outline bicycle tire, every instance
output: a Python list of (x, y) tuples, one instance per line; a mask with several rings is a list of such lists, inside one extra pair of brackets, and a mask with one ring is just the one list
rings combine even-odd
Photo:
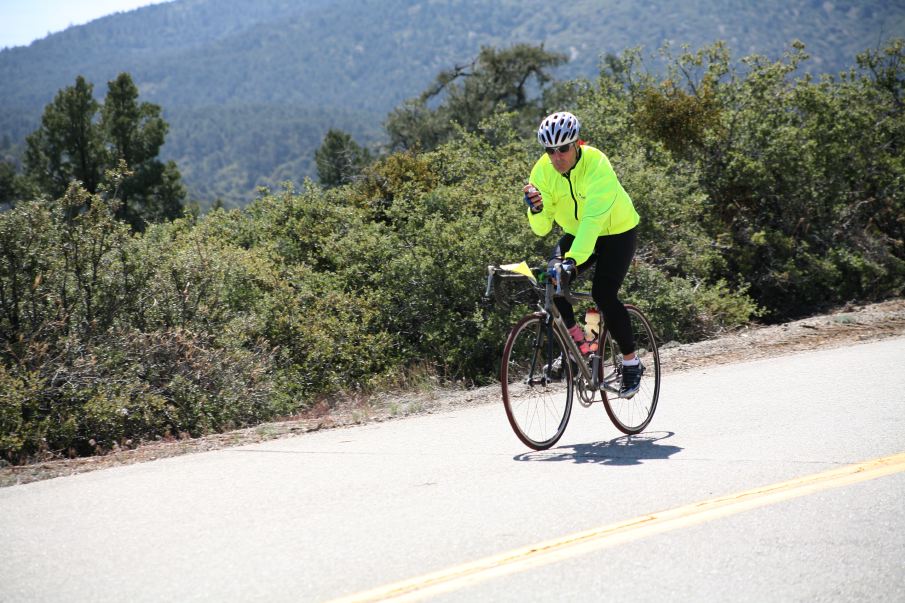
[[(655, 335), (649, 321), (637, 307), (627, 304), (626, 308), (629, 314), (636, 345), (636, 353), (646, 367), (638, 393), (630, 398), (623, 398), (603, 390), (604, 407), (608, 416), (616, 428), (630, 436), (641, 432), (650, 424), (656, 410), (660, 388), (660, 359)], [(621, 353), (617, 344), (605, 326), (601, 342), (603, 374), (608, 377), (609, 382), (618, 386), (621, 382)]]
[(561, 335), (553, 328), (553, 338), (552, 355), (548, 347), (548, 333), (543, 314), (529, 314), (518, 321), (510, 331), (504, 347), (500, 370), (500, 379), (504, 406), (509, 423), (519, 440), (533, 450), (543, 450), (551, 447), (562, 437), (570, 418), (574, 389), (572, 362), (561, 361), (561, 372), (558, 380), (546, 381), (546, 378), (558, 376), (544, 369), (555, 366), (555, 360), (568, 358), (568, 352)]

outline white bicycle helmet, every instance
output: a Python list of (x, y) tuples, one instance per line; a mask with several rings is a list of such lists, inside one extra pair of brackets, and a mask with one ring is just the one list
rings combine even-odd
[(577, 141), (579, 137), (580, 124), (577, 118), (572, 114), (568, 112), (557, 112), (548, 116), (541, 122), (537, 133), (538, 141), (545, 147), (556, 147)]

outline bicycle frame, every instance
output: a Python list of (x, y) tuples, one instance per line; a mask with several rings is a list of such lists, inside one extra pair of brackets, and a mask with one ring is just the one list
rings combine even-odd
[[(555, 302), (560, 296), (572, 304), (579, 300), (593, 300), (589, 293), (569, 291), (568, 286), (560, 286), (561, 266), (556, 267), (548, 280), (546, 268), (532, 268), (524, 263), (488, 267), (486, 299), (493, 295), (505, 309), (509, 302), (536, 303), (537, 309), (522, 316), (511, 328), (503, 348), (500, 370), (501, 391), (507, 418), (517, 437), (530, 448), (542, 450), (553, 446), (564, 433), (575, 398), (586, 408), (599, 401), (616, 428), (627, 435), (638, 434), (649, 425), (657, 405), (660, 386), (660, 364), (655, 335), (649, 321), (637, 307), (626, 304), (637, 353), (644, 358), (644, 365), (639, 370), (645, 380), (622, 396), (624, 372), (621, 349), (610, 333), (604, 317), (598, 337), (598, 349), (588, 357), (581, 354), (580, 343), (573, 339)], [(513, 278), (518, 280), (514, 289), (506, 283)]]
[[(573, 303), (577, 300), (594, 300), (589, 292), (574, 292), (561, 285), (561, 267), (556, 265), (556, 286), (548, 279), (543, 288), (543, 304), (538, 300), (539, 312), (548, 330), (547, 336), (548, 348), (546, 355), (548, 359), (552, 354), (552, 344), (551, 329), (556, 329), (565, 341), (570, 355), (579, 361), (575, 362), (585, 382), (594, 390), (602, 390), (619, 396), (619, 389), (611, 385), (606, 377), (601, 381), (599, 375), (603, 349), (605, 328), (601, 328), (598, 338), (598, 352), (590, 355), (590, 362), (586, 362), (577, 344), (571, 336), (557, 307), (554, 302), (555, 297), (562, 297)], [(492, 291), (494, 277), (501, 269), (491, 264), (488, 268), (487, 288), (484, 297), (489, 297)], [(512, 278), (523, 279), (527, 277), (514, 274), (499, 274), (503, 278)], [(537, 283), (534, 287), (540, 299), (541, 286)]]

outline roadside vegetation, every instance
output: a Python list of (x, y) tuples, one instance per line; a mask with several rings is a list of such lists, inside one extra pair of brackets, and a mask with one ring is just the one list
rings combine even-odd
[[(472, 64), (439, 74), (436, 85), (390, 114), (386, 126), (394, 147), (374, 157), (343, 132), (331, 131), (317, 155), (323, 182), (262, 193), (244, 209), (168, 214), (181, 200), (176, 167), (155, 164), (156, 148), (131, 160), (108, 119), (92, 143), (100, 158), (91, 187), (75, 171), (63, 179), (41, 180), (42, 170), (3, 176), (11, 200), (0, 220), (0, 457), (15, 463), (41, 458), (95, 454), (157, 438), (201, 435), (289, 416), (345, 393), (404, 387), (424, 375), (476, 384), (494, 380), (504, 331), (525, 307), (501, 308), (482, 300), (486, 264), (540, 259), (554, 240), (536, 238), (527, 226), (519, 191), (539, 152), (532, 132), (544, 113), (566, 107), (581, 117), (583, 138), (606, 152), (642, 215), (641, 245), (623, 296), (649, 313), (663, 341), (696, 341), (745, 324), (800, 317), (851, 301), (876, 301), (902, 295), (905, 282), (905, 105), (905, 43), (899, 39), (883, 49), (864, 52), (848, 72), (817, 78), (801, 74), (806, 51), (795, 43), (780, 62), (753, 56), (734, 61), (722, 44), (666, 57), (668, 73), (649, 73), (635, 49), (606, 59), (597, 79), (554, 82), (545, 71), (565, 58), (531, 46), (483, 50)], [(33, 142), (61, 141), (58, 166), (73, 166), (76, 155), (56, 133), (66, 112), (53, 113)], [(145, 124), (155, 123), (147, 150), (167, 131), (152, 107), (144, 107)], [(143, 189), (136, 174), (170, 174)], [(119, 87), (138, 109), (129, 81)]]

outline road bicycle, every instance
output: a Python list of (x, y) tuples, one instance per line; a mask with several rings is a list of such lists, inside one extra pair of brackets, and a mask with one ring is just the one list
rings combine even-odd
[(536, 301), (537, 309), (518, 320), (508, 334), (501, 359), (500, 374), (502, 397), (508, 420), (514, 432), (525, 445), (536, 450), (548, 449), (560, 439), (567, 427), (575, 395), (584, 408), (600, 402), (617, 429), (628, 435), (640, 433), (649, 425), (656, 409), (660, 386), (660, 362), (655, 335), (648, 319), (636, 306), (626, 304), (636, 345), (636, 352), (645, 366), (640, 388), (632, 397), (621, 397), (622, 371), (622, 354), (617, 343), (608, 331), (604, 315), (597, 341), (597, 351), (583, 357), (553, 301), (556, 296), (563, 296), (573, 304), (594, 300), (588, 292), (570, 291), (562, 282), (557, 271), (555, 281), (547, 277), (546, 268), (531, 268), (523, 261), (520, 265), (488, 266), (486, 297), (495, 299), (505, 305), (514, 301)]

